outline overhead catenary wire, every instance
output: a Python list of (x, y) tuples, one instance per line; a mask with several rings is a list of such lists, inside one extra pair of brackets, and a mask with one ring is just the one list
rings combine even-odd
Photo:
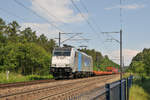
[[(94, 26), (98, 29), (99, 33), (101, 33), (103, 36), (106, 36), (107, 35), (107, 37), (113, 37), (110, 34), (107, 34), (105, 35), (102, 33), (102, 30), (101, 28), (93, 18), (90, 20), (93, 21)], [(83, 0), (80, 0), (80, 3), (82, 7), (85, 9), (86, 13), (88, 13), (89, 14), (89, 11), (86, 5), (84, 4)], [(104, 46), (104, 43), (105, 41), (102, 42), (103, 48), (106, 49), (106, 46)], [(108, 49), (108, 48), (107, 49)], [(106, 50), (105, 51), (106, 51)]]
[[(73, 5), (77, 10), (80, 14), (82, 18), (84, 18), (89, 27), (94, 33), (98, 35), (100, 39), (98, 40), (102, 40), (102, 39), (99, 32), (97, 32), (93, 26), (87, 18), (83, 15), (81, 11), (78, 7), (73, 0), (70, 0)], [(100, 41), (102, 45), (103, 45), (103, 41)]]
[[(85, 4), (84, 4), (83, 0), (80, 0), (80, 2), (82, 6), (89, 15), (89, 11)], [(102, 30), (98, 24), (97, 25), (97, 21), (96, 23), (94, 19), (92, 19), (93, 22), (97, 28), (100, 32), (102, 35)], [(107, 36), (112, 37), (110, 34), (106, 34)], [(105, 36), (104, 33), (103, 35)]]
[(23, 21), (27, 20), (17, 15), (16, 14), (9, 11), (0, 7), (0, 11), (1, 11), (7, 14), (17, 18)]
[[(88, 9), (84, 3), (83, 0), (80, 0), (80, 2), (82, 6), (89, 15), (89, 10)], [(96, 23), (94, 19), (92, 19), (93, 22), (97, 28), (100, 32), (101, 33), (102, 33), (102, 29), (101, 28), (97, 23), (97, 21)], [(107, 36), (112, 37), (110, 34), (106, 34)], [(103, 35), (104, 35), (104, 34), (103, 33)]]
[[(16, 17), (17, 18), (21, 20), (21, 21), (25, 21), (28, 20), (28, 19), (21, 17), (18, 15), (12, 12), (10, 12), (10, 11), (0, 7), (0, 11), (1, 11), (9, 15), (10, 16)], [(40, 28), (38, 25), (35, 27), (39, 27)], [(33, 26), (34, 26), (34, 25), (33, 24)], [(31, 28), (32, 28), (32, 27), (31, 26)]]
[[(65, 22), (60, 19), (55, 15), (53, 14), (45, 8), (43, 7), (37, 2), (36, 4), (39, 5), (37, 6), (47, 12), (48, 16), (55, 18), (56, 20), (64, 24), (67, 24)], [(32, 0), (34, 1), (36, 0)]]
[[(23, 21), (27, 20), (17, 15), (16, 14), (9, 11), (0, 7), (0, 9), (1, 11), (6, 13), (19, 19)], [(86, 39), (80, 36), (82, 39), (82, 40), (86, 40)], [(73, 37), (74, 37), (74, 36), (73, 35)], [(63, 40), (63, 42), (64, 42), (64, 41)]]
[[(43, 11), (47, 12), (48, 16), (51, 17), (55, 18), (56, 20), (64, 24), (68, 24), (66, 23), (60, 19), (55, 15), (53, 14), (45, 8), (43, 7), (37, 2), (36, 4), (37, 4), (39, 8), (45, 10)], [(86, 42), (85, 38), (81, 37), (83, 41), (84, 39)], [(32, 0), (34, 1), (36, 0)], [(74, 37), (74, 36), (73, 35), (73, 37)]]
[[(100, 30), (100, 32), (98, 32), (95, 30), (95, 26), (94, 28), (91, 23), (90, 24), (89, 19), (88, 21), (86, 17), (85, 19), (85, 17), (82, 13), (81, 11), (77, 6), (73, 0), (71, 0), (71, 1), (73, 5), (77, 10), (80, 14), (82, 18), (83, 17), (84, 18), (88, 25), (92, 30), (93, 32), (97, 34), (100, 38), (99, 40), (103, 40), (102, 39), (100, 35), (100, 34), (102, 31), (100, 29), (100, 27), (99, 29), (97, 25), (96, 25), (98, 29)], [(104, 51), (107, 51), (105, 50), (106, 48), (104, 45), (104, 41), (100, 41), (102, 45), (100, 46), (103, 46)], [(87, 6), (86, 9), (84, 4), (84, 8), (85, 8), (87, 13), (89, 13), (88, 8), (87, 10)], [(82, 3), (83, 3), (83, 2), (82, 1)]]
[(54, 24), (52, 23), (54, 22), (51, 22), (38, 14), (34, 11), (27, 7), (22, 3), (16, 0), (14, 0), (15, 3), (21, 6), (29, 11), (36, 16), (44, 20), (45, 21), (58, 30), (62, 32), (65, 32), (63, 30), (58, 27)]
[[(89, 10), (88, 9), (84, 3), (83, 0), (80, 0), (80, 3), (87, 13), (89, 14)], [(93, 22), (97, 28), (100, 32), (101, 34), (102, 31), (100, 27), (97, 23), (97, 21), (96, 23), (94, 19), (92, 19)]]
[(18, 18), (19, 19), (24, 21), (25, 19), (9, 11), (0, 7), (0, 10), (5, 13), (10, 14), (13, 16)]
[[(92, 19), (93, 22), (99, 31), (104, 37), (106, 35), (103, 34), (102, 33), (102, 29), (101, 28), (97, 23), (97, 21), (96, 23), (94, 19)], [(84, 3), (83, 0), (80, 0), (80, 3), (87, 13), (89, 14), (89, 11), (87, 7)], [(110, 34), (105, 34), (108, 36), (112, 37), (111, 36)], [(102, 43), (103, 45), (103, 42)]]
[(85, 19), (85, 20), (87, 23), (90, 29), (96, 33), (97, 33), (93, 26), (91, 24), (88, 20), (82, 13), (81, 11), (77, 6), (73, 0), (70, 0), (73, 5), (77, 10), (80, 14), (83, 19)]
[[(89, 14), (89, 10), (88, 9), (84, 3), (83, 0), (80, 0), (80, 3), (87, 13)], [(97, 21), (96, 23), (94, 19), (92, 19), (93, 22), (101, 34), (102, 34), (102, 29), (100, 27), (97, 23)], [(111, 37), (111, 35), (109, 34), (106, 35)], [(104, 35), (104, 34), (103, 33), (103, 35)]]
[[(23, 4), (20, 2), (16, 0), (14, 0), (17, 4), (23, 7), (31, 12), (35, 15), (39, 17), (45, 21), (49, 23), (51, 24), (49, 25), (51, 25), (62, 32), (63, 32), (60, 28), (55, 25), (48, 20), (44, 18), (38, 14), (34, 11), (27, 7)], [(97, 33), (96, 31), (89, 21), (88, 20), (86, 21), (90, 23), (89, 24), (93, 29), (94, 32)], [(19, 16), (17, 16), (18, 18), (24, 20), (24, 19)], [(15, 16), (17, 15), (13, 14), (11, 15)], [(81, 14), (87, 19), (82, 13)]]

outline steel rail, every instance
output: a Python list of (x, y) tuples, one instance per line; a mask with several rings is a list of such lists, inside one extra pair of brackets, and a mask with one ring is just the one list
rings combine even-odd
[[(72, 83), (68, 83), (61, 85), (63, 84), (59, 84), (54, 86), (45, 87), (37, 89), (30, 90), (21, 92), (14, 93), (5, 95), (1, 95), (0, 98), (11, 97), (9, 96), (14, 96), (22, 94), (30, 93), (31, 92), (38, 91), (46, 89), (51, 89), (52, 90), (62, 87), (70, 85), (70, 86), (75, 84), (78, 83), (82, 83), (80, 82), (84, 83), (91, 80), (94, 80), (100, 77), (94, 77), (94, 79), (92, 78), (93, 79), (89, 78), (91, 79), (87, 78), (87, 80), (80, 80), (76, 82)], [(105, 75), (104, 79), (106, 77)]]

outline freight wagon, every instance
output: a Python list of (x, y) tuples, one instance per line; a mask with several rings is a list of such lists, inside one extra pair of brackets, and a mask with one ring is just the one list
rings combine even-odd
[(93, 71), (94, 75), (98, 76), (101, 75), (107, 75), (118, 74), (118, 69), (114, 67), (106, 67), (106, 71)]

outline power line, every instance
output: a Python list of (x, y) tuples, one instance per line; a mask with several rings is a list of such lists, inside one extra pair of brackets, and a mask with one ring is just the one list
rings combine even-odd
[[(99, 33), (97, 33), (97, 32), (90, 22), (89, 21), (82, 13), (81, 11), (77, 6), (73, 0), (71, 0), (71, 2), (73, 5), (77, 10), (80, 14), (82, 18), (84, 18), (88, 25), (94, 33), (98, 35), (100, 39), (98, 40), (102, 40), (102, 39)], [(104, 44), (102, 43), (104, 42), (100, 41), (102, 45)]]
[(64, 31), (60, 29), (60, 28), (53, 24), (51, 24), (53, 23), (48, 20), (44, 18), (38, 14), (34, 11), (27, 7), (23, 4), (20, 2), (16, 0), (14, 0), (14, 2), (26, 9), (30, 11), (31, 12), (33, 12), (31, 13), (38, 17), (42, 19), (48, 23), (52, 26), (60, 31), (64, 32)]
[(83, 7), (86, 11), (88, 14), (89, 12), (87, 8), (83, 2), (84, 1), (80, 0), (80, 2)]
[[(80, 2), (83, 7), (88, 14), (89, 14), (89, 10), (88, 9), (84, 3), (83, 0), (80, 0)], [(100, 27), (95, 21), (94, 19), (92, 20), (95, 25), (100, 32), (102, 33), (102, 31)], [(111, 37), (113, 37), (109, 34), (106, 35)]]
[(92, 30), (97, 33), (96, 31), (91, 24), (87, 19), (82, 13), (81, 11), (74, 2), (73, 0), (71, 0), (71, 1), (73, 5), (78, 11), (80, 13), (81, 17), (85, 19), (87, 23)]
[[(17, 15), (16, 14), (9, 11), (5, 9), (1, 8), (0, 9), (1, 11), (11, 16), (16, 17), (21, 20), (23, 21), (28, 20)], [(35, 27), (39, 27), (39, 28), (41, 27), (37, 26)], [(34, 26), (34, 25), (33, 24), (33, 26)], [(32, 26), (31, 27), (32, 29)]]
[[(37, 3), (39, 8), (43, 9), (44, 10), (48, 13), (48, 15), (52, 16), (54, 18), (56, 18), (56, 19), (64, 24), (67, 24), (65, 22), (57, 18), (57, 16), (54, 15), (49, 12), (48, 10), (41, 6), (39, 5), (41, 4)], [(79, 35), (82, 39), (81, 40), (89, 41), (88, 40), (90, 39), (86, 39)], [(34, 1), (36, 0), (32, 0)]]
[[(88, 9), (82, 0), (80, 0), (80, 3), (87, 13), (89, 14), (89, 10)], [(100, 32), (101, 34), (102, 32), (102, 31), (98, 24), (96, 23), (94, 19), (92, 20), (95, 25)], [(109, 34), (107, 34), (107, 36), (112, 36)]]
[[(63, 24), (67, 24), (65, 22), (61, 20), (56, 16), (48, 11), (48, 10), (43, 7), (38, 3), (37, 3), (39, 8), (40, 8), (46, 11), (48, 14), (50, 16), (63, 23)], [(34, 1), (36, 0), (32, 0)]]
[[(80, 0), (80, 3), (87, 13), (89, 14), (89, 10), (88, 9), (82, 0)], [(95, 21), (94, 19), (92, 20), (95, 25), (96, 26), (99, 31), (100, 29), (100, 32), (102, 32), (101, 28), (99, 26)]]
[[(81, 7), (82, 6), (85, 10), (89, 15), (89, 10), (88, 9), (84, 3), (83, 0), (80, 0)], [(101, 34), (102, 32), (102, 31), (100, 27), (94, 19), (92, 19), (93, 23), (93, 25), (94, 23), (97, 29), (98, 29)], [(106, 48), (106, 46), (104, 44), (104, 40), (102, 43), (104, 49), (107, 49)], [(103, 36), (106, 36), (106, 35), (110, 37), (113, 37), (109, 34), (107, 34), (105, 35), (103, 33)], [(106, 50), (105, 50), (105, 51), (106, 51)]]
[(18, 18), (22, 20), (26, 20), (21, 17), (5, 9), (1, 8), (0, 9), (0, 10), (4, 12), (4, 13), (11, 14), (13, 16)]

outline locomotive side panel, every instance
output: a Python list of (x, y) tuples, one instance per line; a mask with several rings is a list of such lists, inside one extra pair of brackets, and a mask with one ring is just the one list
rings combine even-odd
[(79, 52), (78, 53), (78, 71), (83, 71), (83, 70), (82, 67), (83, 69), (82, 63), (82, 59), (83, 55)]
[(82, 60), (83, 58), (82, 66), (83, 66), (82, 70), (84, 71), (91, 72), (93, 71), (93, 64), (92, 66), (93, 62), (90, 56), (84, 55), (83, 54)]
[(74, 52), (74, 56), (73, 54), (74, 59), (73, 66), (73, 73), (77, 71), (78, 71), (78, 54), (75, 50)]

